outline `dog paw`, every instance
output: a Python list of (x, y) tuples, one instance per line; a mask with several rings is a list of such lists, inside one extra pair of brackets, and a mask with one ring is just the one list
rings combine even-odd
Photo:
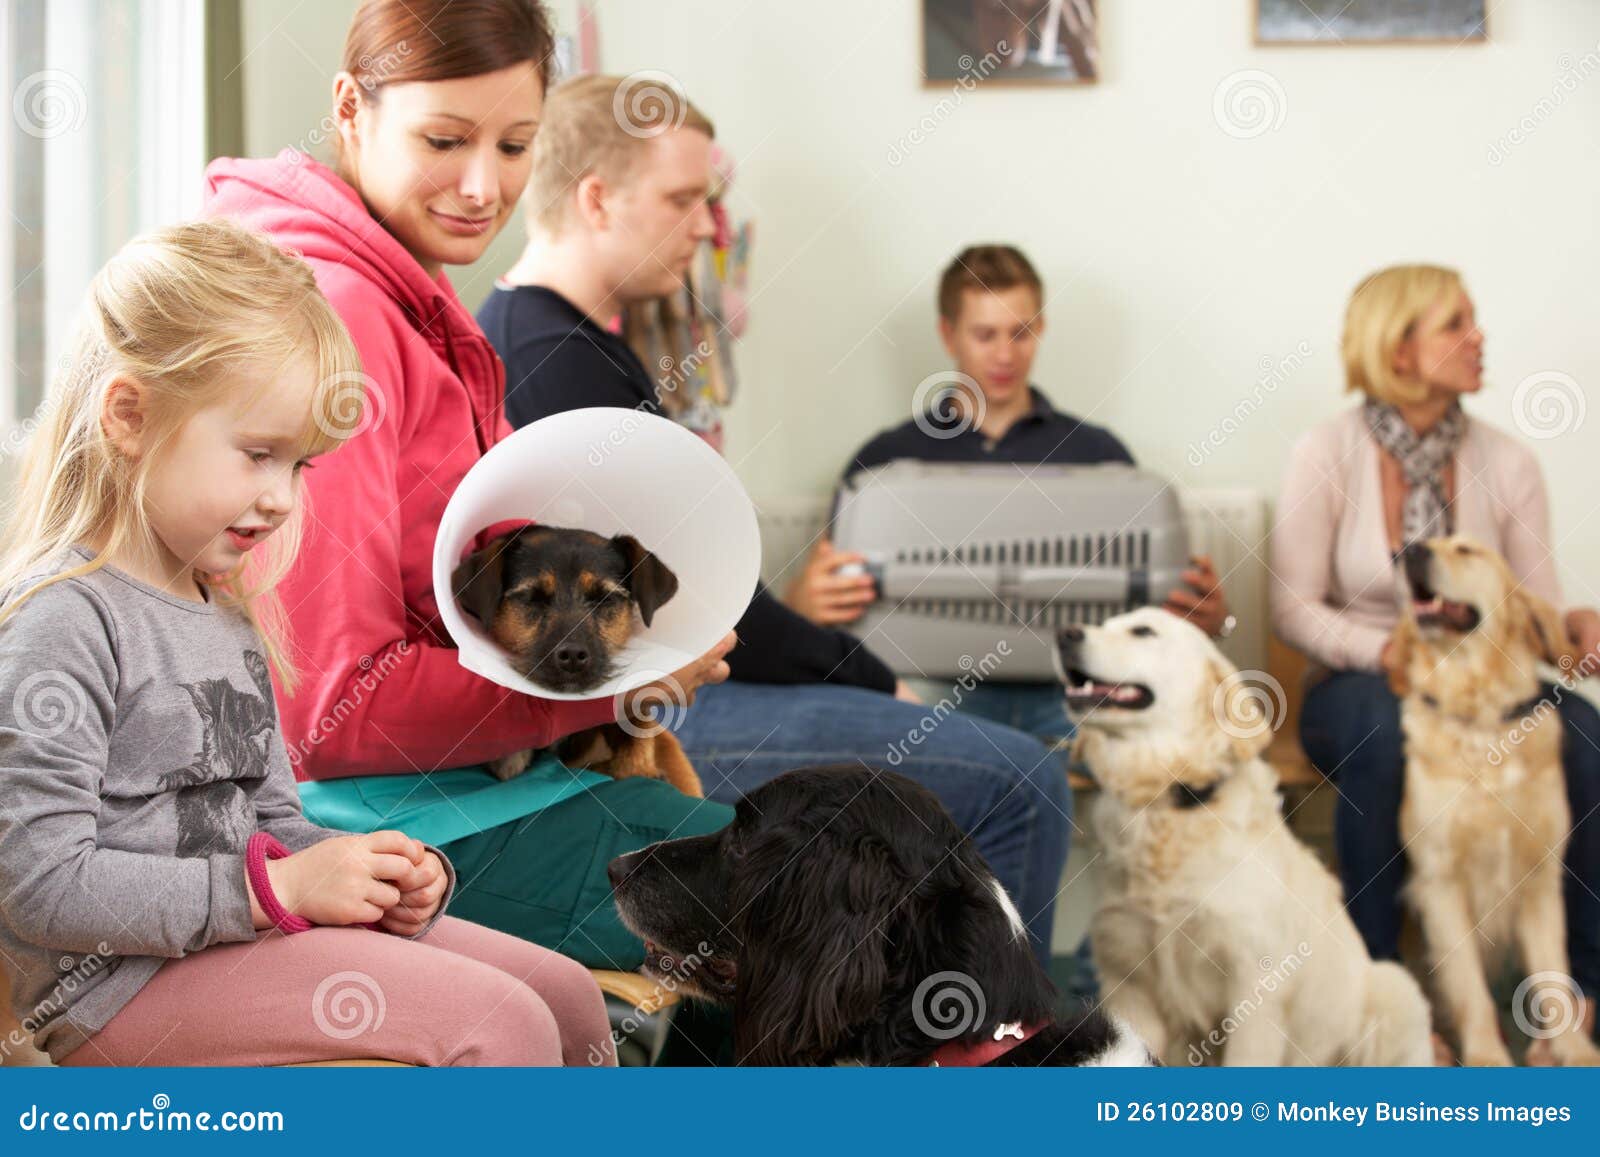
[(1578, 1032), (1571, 1032), (1555, 1038), (1548, 1043), (1556, 1064), (1568, 1067), (1593, 1067), (1600, 1066), (1600, 1047)]
[(491, 761), (487, 766), (491, 773), (502, 782), (512, 779), (521, 774), (531, 765), (533, 750), (525, 750)]
[(1492, 1046), (1486, 1045), (1469, 1047), (1463, 1050), (1462, 1063), (1468, 1067), (1513, 1067), (1513, 1060), (1504, 1046), (1497, 1042)]

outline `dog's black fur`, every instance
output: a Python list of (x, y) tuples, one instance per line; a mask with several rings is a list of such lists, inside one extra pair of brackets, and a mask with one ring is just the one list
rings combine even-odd
[[(989, 1040), (998, 1025), (1052, 1023), (993, 1063), (1005, 1065), (1073, 1065), (1091, 1062), (1125, 1039), (1122, 1030), (1092, 1011), (1055, 1023), (1055, 990), (997, 896), (993, 873), (931, 792), (901, 775), (857, 766), (800, 769), (780, 776), (740, 800), (733, 823), (719, 833), (659, 843), (611, 861), (609, 871), (622, 920), (647, 941), (647, 971), (687, 992), (733, 1006), (738, 1062), (762, 1065), (916, 1065), (946, 1042), (919, 1028), (918, 985), (939, 973), (964, 973), (981, 992), (984, 1013), (958, 1037), (963, 1043)], [(923, 993), (920, 1020), (936, 1029), (953, 1028), (956, 1016)]]
[(452, 576), (452, 589), (460, 606), (481, 621), (526, 677), (555, 691), (579, 693), (598, 687), (615, 673), (617, 656), (632, 635), (634, 608), (648, 628), (657, 609), (675, 595), (679, 584), (671, 570), (629, 534), (606, 537), (583, 530), (537, 525), (500, 534), (458, 565)]

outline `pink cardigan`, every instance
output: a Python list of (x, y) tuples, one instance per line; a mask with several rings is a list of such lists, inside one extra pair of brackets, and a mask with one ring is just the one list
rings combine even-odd
[[(1378, 450), (1356, 406), (1309, 431), (1294, 446), (1278, 503), (1270, 547), (1270, 600), (1272, 625), (1282, 639), (1328, 669), (1377, 670), (1383, 646), (1399, 618), (1399, 604), (1385, 526)], [(1560, 607), (1561, 593), (1551, 548), (1548, 501), (1540, 466), (1532, 450), (1506, 433), (1472, 418), (1456, 461), (1455, 529), (1500, 551), (1527, 589)]]

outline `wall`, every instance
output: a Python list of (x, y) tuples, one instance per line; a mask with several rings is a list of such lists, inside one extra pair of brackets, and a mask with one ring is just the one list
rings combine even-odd
[[(739, 351), (746, 386), (730, 419), (730, 456), (757, 495), (826, 488), (851, 449), (878, 427), (904, 419), (915, 384), (944, 365), (933, 327), (937, 273), (965, 242), (1013, 240), (1031, 253), (1048, 282), (1048, 330), (1035, 375), (1060, 405), (1117, 430), (1146, 464), (1189, 485), (1249, 485), (1271, 494), (1298, 432), (1344, 405), (1336, 346), (1345, 297), (1364, 273), (1395, 260), (1438, 260), (1463, 270), (1487, 335), (1487, 390), (1471, 409), (1507, 429), (1540, 430), (1537, 406), (1512, 407), (1518, 383), (1539, 374), (1569, 404), (1564, 433), (1538, 441), (1552, 491), (1558, 552), (1570, 598), (1600, 603), (1600, 532), (1592, 465), (1600, 411), (1572, 430), (1577, 405), (1600, 379), (1600, 350), (1590, 330), (1600, 299), (1594, 194), (1600, 171), (1600, 7), (1585, 0), (1507, 0), (1492, 6), (1489, 42), (1457, 46), (1254, 48), (1249, 1), (1104, 0), (1101, 83), (1086, 88), (924, 88), (919, 79), (919, 6), (907, 0), (794, 4), (658, 0), (600, 0), (602, 60), (608, 71), (668, 70), (709, 114), (740, 163), (736, 197), (757, 220), (751, 331)], [(323, 114), (350, 2), (283, 5), (246, 0), (246, 140), (255, 154), (301, 139)], [(515, 234), (457, 281), (474, 301), (518, 247)], [(570, 28), (571, 0), (557, 10)]]

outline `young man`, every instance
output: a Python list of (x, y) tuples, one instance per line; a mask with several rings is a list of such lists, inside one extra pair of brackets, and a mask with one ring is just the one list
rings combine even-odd
[[(1075, 463), (1134, 462), (1130, 453), (1114, 434), (1054, 408), (1044, 393), (1031, 384), (1031, 370), (1044, 329), (1043, 282), (1024, 254), (1009, 245), (980, 245), (967, 248), (944, 271), (938, 291), (939, 334), (958, 374), (949, 394), (938, 400), (930, 412), (879, 434), (855, 453), (845, 474), (898, 459), (949, 462)], [(839, 567), (862, 559), (821, 540), (785, 595), (790, 605), (818, 624), (837, 625), (858, 619), (874, 598), (871, 577), (837, 574)], [(1058, 684), (992, 683), (964, 692), (962, 708), (1025, 730), (1050, 743), (1071, 733)], [(1230, 633), (1232, 620), (1210, 558), (1198, 555), (1184, 575), (1185, 585), (1168, 593), (1164, 606), (1214, 635)]]
[[(549, 94), (537, 138), (527, 203), (529, 246), (479, 312), (479, 321), (507, 364), (507, 415), (518, 425), (578, 406), (608, 405), (656, 411), (656, 387), (649, 373), (609, 324), (623, 304), (658, 296), (679, 286), (697, 246), (713, 233), (707, 198), (712, 124), (679, 94), (661, 89), (655, 102), (631, 102), (619, 78), (585, 77), (561, 86)], [(881, 766), (910, 732), (927, 732), (925, 740), (896, 769), (931, 788), (974, 841), (1019, 907), (1037, 953), (1046, 958), (1070, 825), (1070, 792), (1046, 748), (1027, 734), (970, 717), (949, 717), (928, 728), (924, 707), (894, 698), (894, 675), (853, 637), (795, 614), (761, 587), (737, 628), (742, 643), (727, 657), (733, 675), (727, 683), (700, 691), (677, 734), (713, 799), (730, 801), (785, 770), (809, 764), (847, 762)]]

